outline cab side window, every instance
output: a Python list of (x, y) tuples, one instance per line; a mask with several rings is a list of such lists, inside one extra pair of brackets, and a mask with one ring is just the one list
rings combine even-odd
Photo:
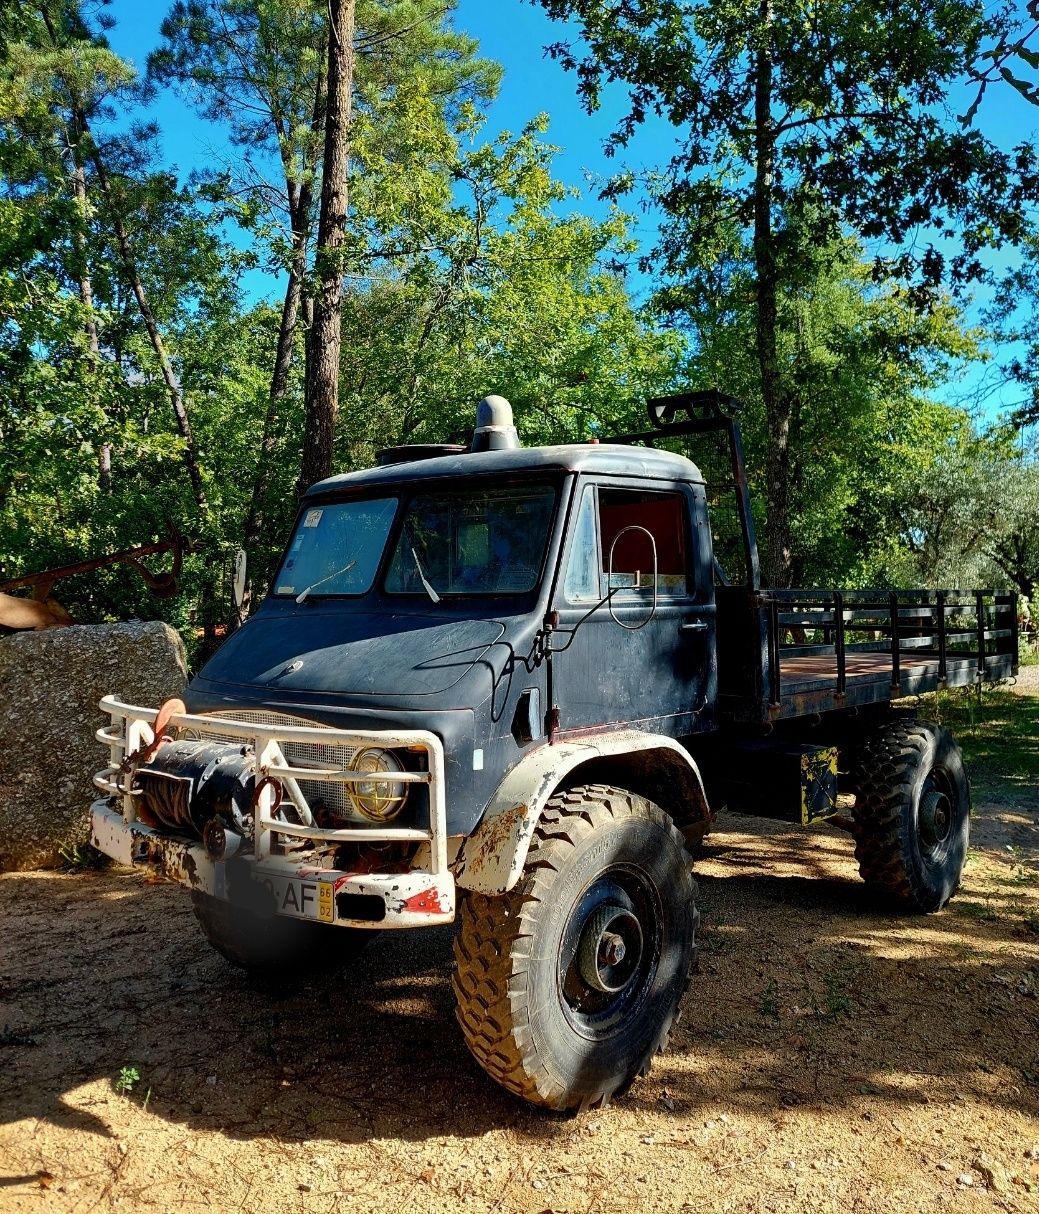
[(661, 596), (686, 595), (694, 590), (686, 522), (687, 508), (683, 496), (676, 492), (654, 492), (600, 488), (598, 494), (602, 584), (604, 595), (609, 588), (653, 592), (654, 570), (656, 575), (656, 593)]
[(596, 508), (596, 492), (594, 486), (586, 486), (583, 492), (564, 582), (564, 594), (569, 601), (595, 601), (601, 598), (599, 549), (597, 539)]
[(583, 491), (564, 583), (564, 593), (569, 601), (596, 601), (613, 589), (616, 597), (642, 593), (653, 594), (656, 570), (656, 594), (662, 597), (691, 595), (695, 588), (687, 522), (688, 507), (682, 493), (633, 490), (588, 486)]

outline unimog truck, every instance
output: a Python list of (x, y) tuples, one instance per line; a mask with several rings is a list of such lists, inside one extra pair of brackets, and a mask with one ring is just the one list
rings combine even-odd
[[(722, 808), (803, 825), (832, 821), (851, 833), (861, 874), (880, 902), (920, 914), (940, 910), (957, 889), (968, 839), (969, 789), (959, 750), (949, 732), (894, 704), (925, 690), (1002, 680), (1017, 670), (1017, 608), (1010, 592), (763, 590), (734, 400), (712, 391), (650, 401), (650, 429), (605, 442), (522, 449), (504, 400), (483, 400), (470, 444), (387, 449), (375, 468), (323, 480), (307, 492), (269, 595), (192, 680), (183, 700), (146, 708), (104, 698), (112, 722), (97, 734), (110, 753), (92, 812), (93, 845), (120, 862), (159, 872), (187, 887), (206, 937), (232, 963), (277, 974), (348, 960), (380, 932), (448, 924), (456, 919), (454, 994), (468, 1048), (491, 1078), (527, 1101), (558, 1110), (594, 1107), (625, 1091), (664, 1046), (690, 974), (698, 915), (690, 860)], [(694, 447), (714, 432), (726, 442), (742, 535), (741, 572), (730, 580), (714, 556), (704, 479), (694, 462), (655, 445), (679, 437)]]

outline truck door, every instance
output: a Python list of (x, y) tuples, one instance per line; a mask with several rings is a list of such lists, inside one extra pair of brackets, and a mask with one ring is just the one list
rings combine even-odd
[(605, 726), (632, 726), (677, 737), (712, 727), (716, 692), (715, 613), (710, 541), (702, 486), (662, 482), (646, 486), (603, 480), (580, 485), (555, 605), (560, 618), (552, 662), (552, 699), (559, 712), (559, 733)]

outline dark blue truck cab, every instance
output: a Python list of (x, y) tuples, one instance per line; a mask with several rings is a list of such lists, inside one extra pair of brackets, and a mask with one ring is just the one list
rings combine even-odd
[[(261, 606), (193, 679), (184, 698), (153, 709), (104, 699), (113, 723), (98, 734), (110, 751), (93, 810), (94, 845), (125, 863), (150, 865), (189, 888), (207, 938), (234, 963), (278, 972), (347, 959), (379, 930), (460, 922), (455, 943), (457, 1014), (470, 1049), (493, 1078), (527, 1100), (557, 1109), (591, 1107), (625, 1090), (664, 1045), (689, 976), (697, 917), (690, 861), (721, 807), (809, 824), (828, 819), (851, 830), (862, 874), (881, 896), (914, 912), (937, 911), (956, 889), (967, 843), (969, 796), (958, 748), (946, 730), (892, 710), (891, 700), (927, 688), (1005, 677), (1016, 667), (1016, 611), (1013, 595), (983, 592), (762, 591), (738, 430), (730, 400), (712, 392), (650, 402), (653, 429), (609, 443), (522, 449), (501, 398), (483, 401), (470, 446), (390, 449), (378, 467), (322, 481), (306, 494), (278, 574)], [(703, 478), (692, 461), (653, 445), (716, 431), (728, 438), (744, 542), (743, 583), (732, 585), (715, 561)]]

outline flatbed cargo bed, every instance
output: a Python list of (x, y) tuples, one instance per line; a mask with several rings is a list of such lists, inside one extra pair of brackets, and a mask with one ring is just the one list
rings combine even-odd
[(894, 591), (776, 590), (749, 593), (743, 587), (719, 587), (718, 591), (719, 711), (721, 718), (746, 723), (790, 718), (884, 702), (945, 687), (958, 687), (1010, 678), (1017, 672), (1016, 596), (1002, 591)]

